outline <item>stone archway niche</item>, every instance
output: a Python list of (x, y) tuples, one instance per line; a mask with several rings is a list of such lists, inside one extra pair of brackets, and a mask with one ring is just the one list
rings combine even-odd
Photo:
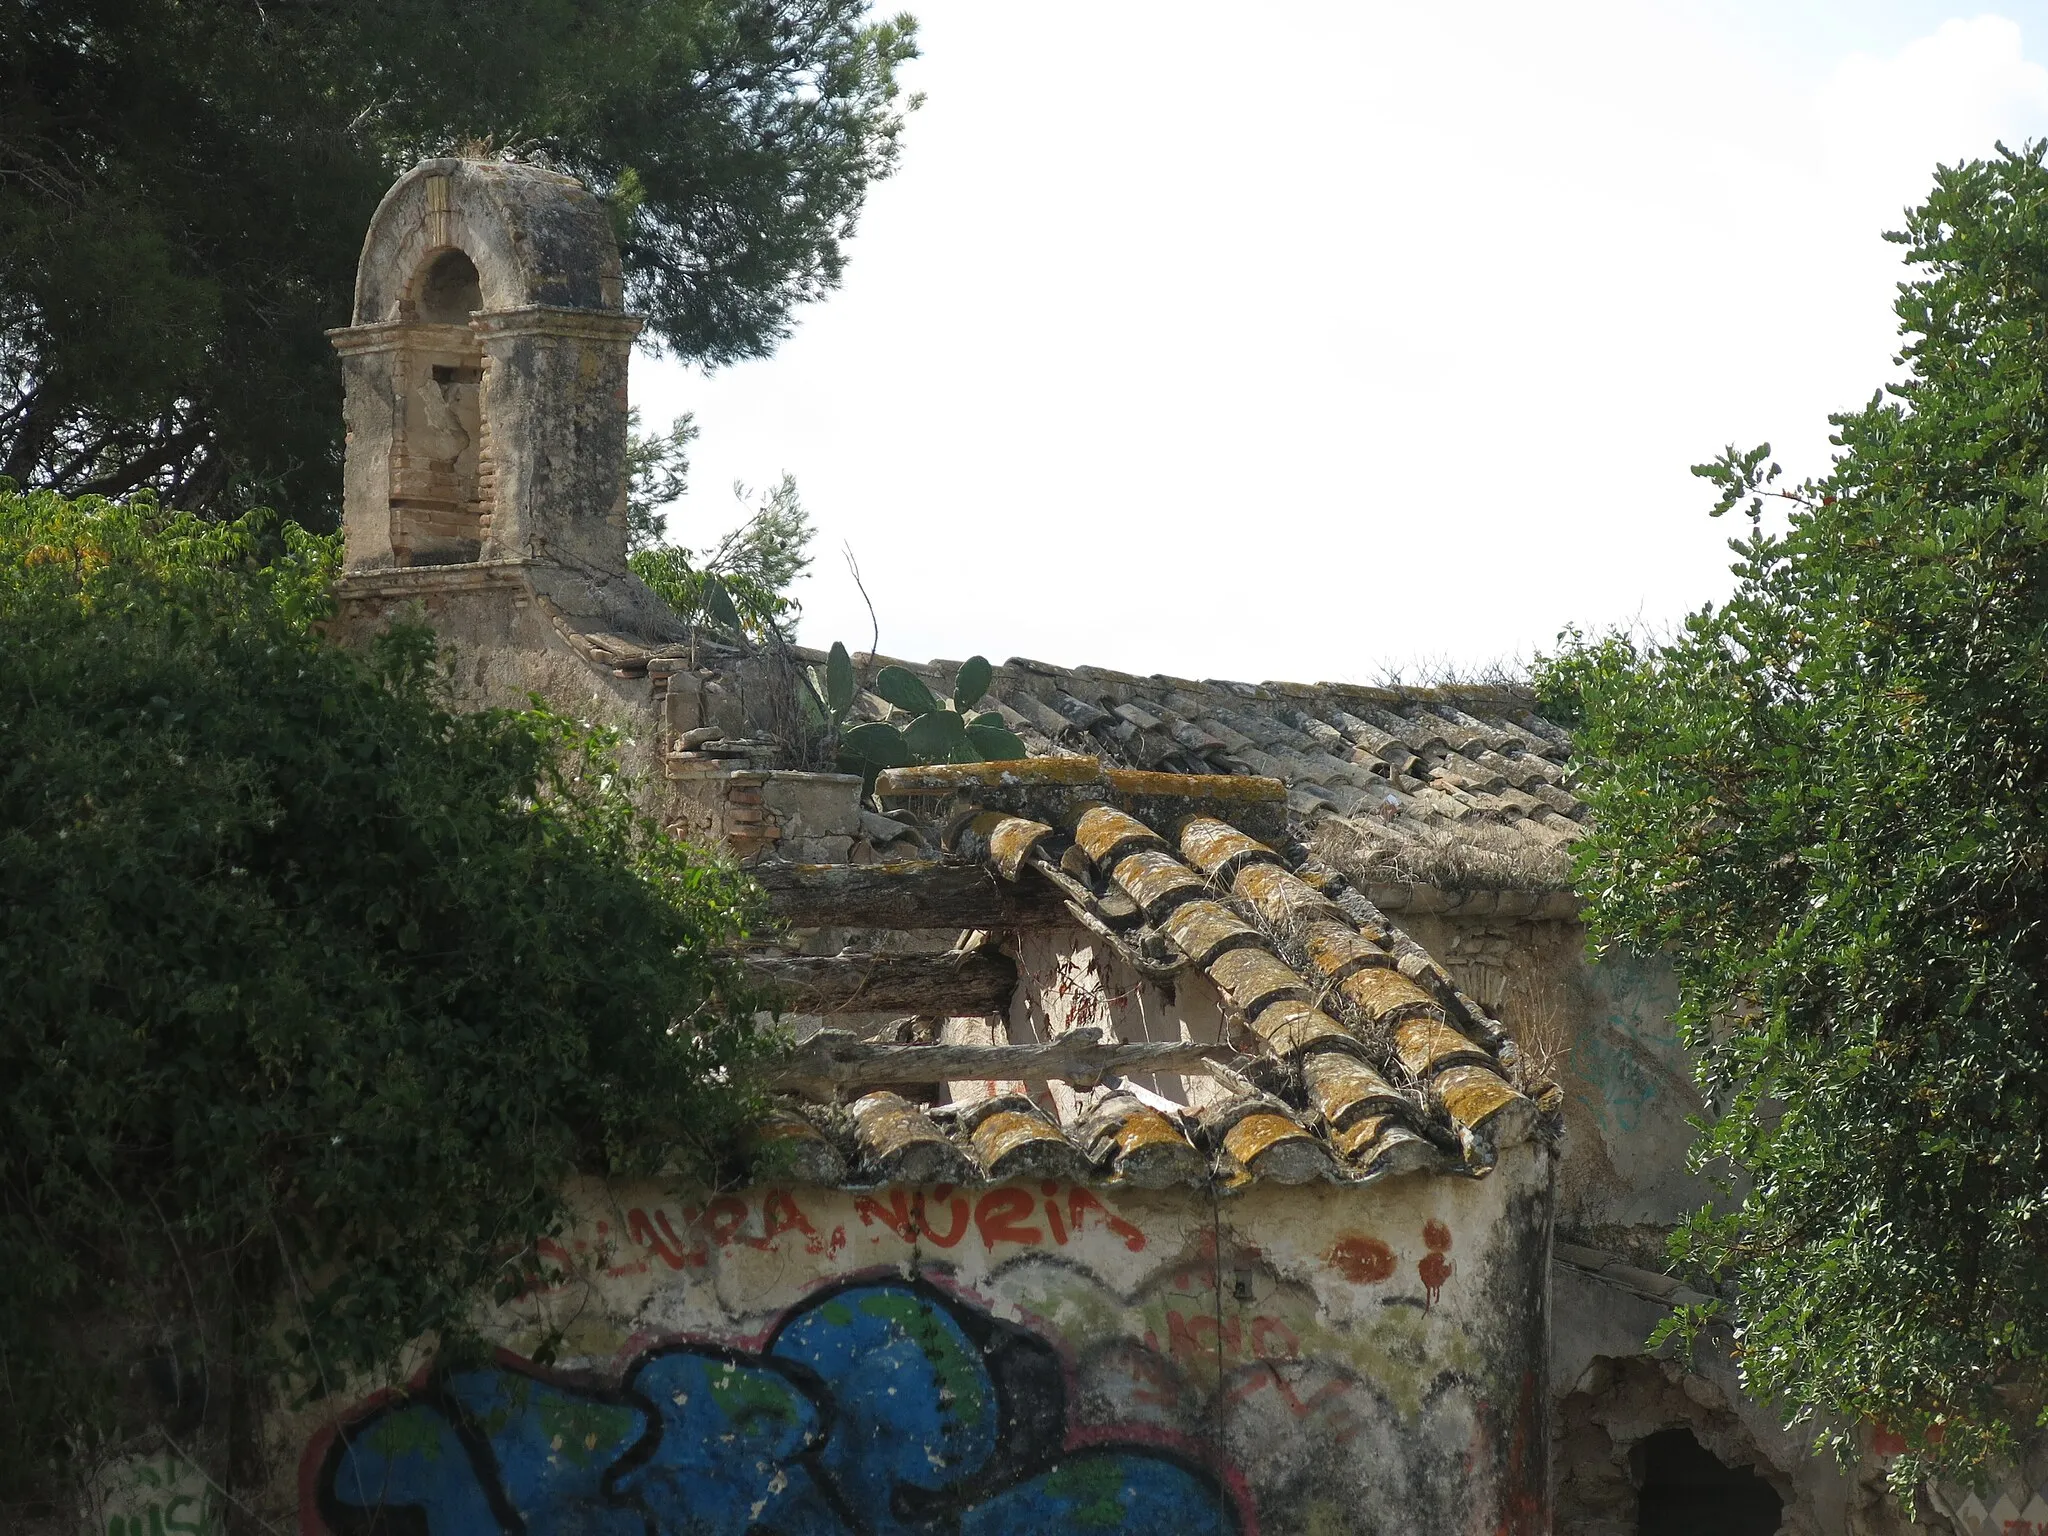
[(626, 374), (639, 319), (624, 314), (620, 262), (603, 205), (575, 179), (522, 164), (444, 158), (423, 162), (395, 183), (373, 217), (359, 262), (352, 325), (329, 334), (343, 359), (348, 437), (344, 484), (346, 568), (352, 570), (544, 560), (604, 573), (625, 571)]
[[(1667, 1362), (1641, 1357), (1598, 1357), (1559, 1404), (1553, 1424), (1556, 1484), (1555, 1529), (1561, 1536), (1675, 1536), (1691, 1530), (1714, 1530), (1717, 1536), (1823, 1536), (1810, 1493), (1771, 1461), (1716, 1386)], [(1741, 1488), (1740, 1497), (1776, 1501), (1776, 1519), (1760, 1527), (1755, 1512), (1738, 1502), (1716, 1512), (1716, 1524), (1688, 1525), (1683, 1504), (1684, 1469), (1674, 1479), (1657, 1451), (1677, 1448), (1659, 1442), (1681, 1439), (1722, 1474), (1730, 1489), (1694, 1489), (1696, 1503)]]

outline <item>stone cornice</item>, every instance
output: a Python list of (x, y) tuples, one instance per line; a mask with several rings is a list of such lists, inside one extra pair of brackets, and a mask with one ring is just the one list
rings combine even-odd
[(456, 564), (368, 568), (343, 572), (336, 582), (337, 600), (423, 596), (430, 593), (483, 590), (488, 588), (526, 584), (526, 572), (537, 562), (515, 557)]
[(475, 345), (476, 337), (471, 326), (395, 321), (331, 329), (325, 333), (336, 350), (345, 356), (397, 351), (402, 349), (468, 351)]
[(478, 312), (472, 317), (471, 327), (485, 338), (513, 335), (545, 335), (609, 341), (631, 341), (644, 327), (644, 317), (556, 306), (529, 306), (520, 309)]
[(632, 341), (644, 326), (643, 317), (555, 306), (528, 306), (519, 309), (477, 312), (467, 325), (391, 321), (330, 329), (325, 333), (336, 351), (347, 356), (412, 349), (461, 351), (472, 347), (480, 337), (541, 335), (605, 341)]

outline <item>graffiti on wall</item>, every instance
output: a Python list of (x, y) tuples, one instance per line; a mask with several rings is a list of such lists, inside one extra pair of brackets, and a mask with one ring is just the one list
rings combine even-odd
[(124, 1459), (101, 1471), (92, 1490), (93, 1513), (88, 1526), (95, 1536), (211, 1536), (220, 1529), (219, 1505), (201, 1468), (170, 1452)]
[(1607, 1005), (1604, 1016), (1588, 1017), (1573, 1045), (1573, 1060), (1577, 1073), (1591, 1089), (1609, 1140), (1618, 1140), (1649, 1124), (1682, 1124), (1684, 1115), (1699, 1107), (1691, 1082), (1689, 1061), (1670, 1018), (1677, 1001), (1668, 970), (1625, 957), (1605, 959), (1592, 973), (1597, 997)]
[(338, 1430), (319, 1464), (314, 1491), (320, 1517), (336, 1536), (917, 1536), (1051, 1536), (1073, 1532), (1232, 1536), (1242, 1528), (1234, 1499), (1212, 1473), (1163, 1445), (1074, 1440), (1061, 1364), (1048, 1342), (919, 1280), (844, 1282), (816, 1293), (783, 1317), (756, 1353), (688, 1343), (657, 1346), (636, 1356), (617, 1385), (549, 1376), (519, 1362), (443, 1374), (421, 1391), (382, 1403)]

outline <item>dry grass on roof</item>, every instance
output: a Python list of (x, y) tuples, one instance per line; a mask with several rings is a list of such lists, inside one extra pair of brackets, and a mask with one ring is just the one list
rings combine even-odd
[(1411, 884), (1450, 890), (1505, 890), (1545, 892), (1569, 889), (1572, 859), (1568, 847), (1538, 841), (1510, 827), (1486, 822), (1400, 824), (1400, 829), (1330, 817), (1314, 824), (1310, 840), (1317, 853), (1357, 885)]
[(1518, 655), (1497, 657), (1476, 663), (1456, 661), (1448, 657), (1420, 655), (1400, 662), (1381, 662), (1369, 677), (1369, 686), (1400, 692), (1466, 691), (1534, 693), (1528, 661)]

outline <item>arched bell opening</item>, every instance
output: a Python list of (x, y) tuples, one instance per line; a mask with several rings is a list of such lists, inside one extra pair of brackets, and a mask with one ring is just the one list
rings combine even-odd
[(380, 203), (365, 240), (349, 325), (332, 334), (344, 368), (348, 429), (344, 507), (347, 570), (468, 564), (518, 554), (624, 571), (625, 374), (638, 321), (622, 312), (617, 244), (603, 203), (568, 176), (519, 163), (442, 157), (423, 162), (398, 180)]
[(414, 300), (416, 316), (421, 323), (466, 325), (473, 313), (483, 307), (480, 276), (474, 264), (462, 250), (451, 247), (440, 252), (425, 264)]
[(464, 564), (479, 559), (490, 527), (490, 482), (483, 350), (469, 320), (483, 305), (479, 275), (473, 260), (459, 248), (449, 247), (428, 254), (410, 286), (409, 333), (397, 361), (397, 384), (403, 399), (391, 463), (391, 543), (400, 565)]

